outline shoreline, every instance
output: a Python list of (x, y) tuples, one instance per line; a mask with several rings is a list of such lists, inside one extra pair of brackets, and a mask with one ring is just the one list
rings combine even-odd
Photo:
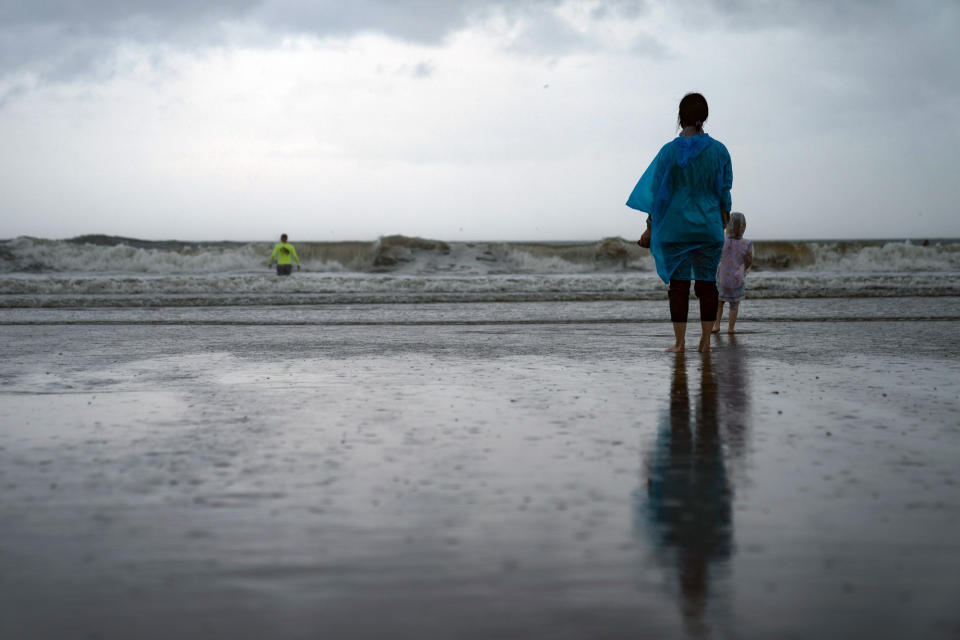
[[(236, 247), (259, 244), (273, 246), (277, 239), (249, 239), (245, 240), (227, 239), (212, 240), (202, 239), (151, 238), (123, 236), (108, 234), (83, 234), (67, 237), (49, 238), (26, 234), (0, 239), (0, 243), (23, 239), (109, 246), (124, 244), (135, 247), (180, 248), (203, 246)], [(593, 245), (607, 239), (627, 239), (622, 236), (602, 236), (591, 239), (492, 239), (438, 238), (413, 234), (384, 233), (370, 238), (355, 238), (312, 240), (297, 240), (298, 243), (321, 245), (337, 244), (358, 245), (375, 243), (384, 238), (398, 238), (419, 239), (437, 242), (472, 244), (508, 244), (562, 246)], [(922, 243), (926, 241), (953, 244), (960, 243), (960, 236), (919, 236), (915, 237), (880, 237), (820, 238), (808, 237), (786, 238), (751, 238), (754, 242), (769, 243), (872, 243), (882, 244), (891, 243)]]
[[(668, 322), (665, 292), (662, 298), (638, 300), (600, 300), (578, 301), (563, 300), (509, 301), (353, 302), (318, 304), (287, 304), (146, 306), (0, 307), (0, 326), (40, 324), (136, 324), (140, 323), (173, 324), (288, 324), (292, 325), (363, 324), (535, 324), (606, 323), (617, 324)], [(867, 321), (881, 317), (885, 321), (960, 320), (960, 296), (905, 296), (899, 297), (824, 298), (747, 298), (744, 302), (744, 320), (761, 322), (796, 322)]]

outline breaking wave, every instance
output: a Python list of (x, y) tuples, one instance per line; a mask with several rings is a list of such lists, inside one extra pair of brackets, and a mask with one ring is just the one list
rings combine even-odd
[[(295, 244), (304, 268), (289, 278), (277, 278), (267, 267), (272, 243), (149, 241), (103, 236), (86, 236), (69, 240), (50, 240), (24, 237), (0, 242), (0, 308), (49, 307), (85, 307), (214, 306), (454, 302), (641, 300), (663, 299), (664, 293), (649, 252), (620, 237), (582, 243), (448, 242), (403, 236), (387, 236), (373, 242), (304, 242)], [(755, 242), (756, 264), (747, 281), (748, 298), (960, 296), (960, 240), (923, 243), (909, 241)]]
[[(398, 235), (367, 242), (295, 242), (304, 270), (330, 273), (475, 274), (558, 274), (654, 271), (650, 252), (621, 237), (581, 243), (489, 242), (448, 242)], [(0, 274), (26, 273), (151, 274), (155, 275), (249, 273), (265, 270), (273, 243), (148, 241), (110, 236), (83, 236), (65, 241), (23, 237), (0, 242)], [(939, 240), (926, 245), (915, 241), (755, 241), (756, 271), (841, 271), (857, 273), (884, 272), (950, 272), (960, 270), (960, 240)]]

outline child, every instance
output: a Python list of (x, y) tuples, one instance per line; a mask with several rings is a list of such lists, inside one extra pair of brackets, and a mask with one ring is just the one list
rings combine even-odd
[(717, 273), (717, 285), (719, 293), (718, 311), (713, 329), (714, 334), (719, 332), (724, 303), (729, 301), (730, 311), (728, 333), (733, 334), (740, 303), (745, 293), (744, 279), (753, 262), (753, 248), (751, 242), (743, 238), (746, 223), (744, 213), (733, 212), (726, 228), (726, 237)]

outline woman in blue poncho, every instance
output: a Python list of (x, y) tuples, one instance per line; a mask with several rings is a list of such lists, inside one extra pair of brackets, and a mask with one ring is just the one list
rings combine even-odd
[(698, 351), (709, 352), (711, 327), (716, 317), (718, 302), (716, 274), (724, 242), (723, 228), (731, 207), (732, 170), (730, 156), (724, 145), (703, 132), (703, 124), (708, 116), (708, 103), (700, 93), (689, 93), (680, 101), (678, 122), (681, 135), (662, 147), (635, 187), (626, 204), (630, 207), (648, 213), (649, 246), (654, 257), (659, 277), (669, 285), (668, 296), (676, 343), (667, 351), (684, 352), (690, 282), (695, 281), (694, 291), (699, 300), (702, 331)]

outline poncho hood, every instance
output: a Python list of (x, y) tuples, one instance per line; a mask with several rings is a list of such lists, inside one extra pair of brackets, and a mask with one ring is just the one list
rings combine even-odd
[(674, 141), (677, 147), (677, 165), (682, 168), (699, 155), (705, 149), (711, 144), (712, 140), (708, 134), (704, 133), (689, 137), (678, 136)]
[(740, 212), (732, 212), (726, 231), (728, 237), (737, 239), (742, 238), (745, 230), (746, 223), (744, 214)]

